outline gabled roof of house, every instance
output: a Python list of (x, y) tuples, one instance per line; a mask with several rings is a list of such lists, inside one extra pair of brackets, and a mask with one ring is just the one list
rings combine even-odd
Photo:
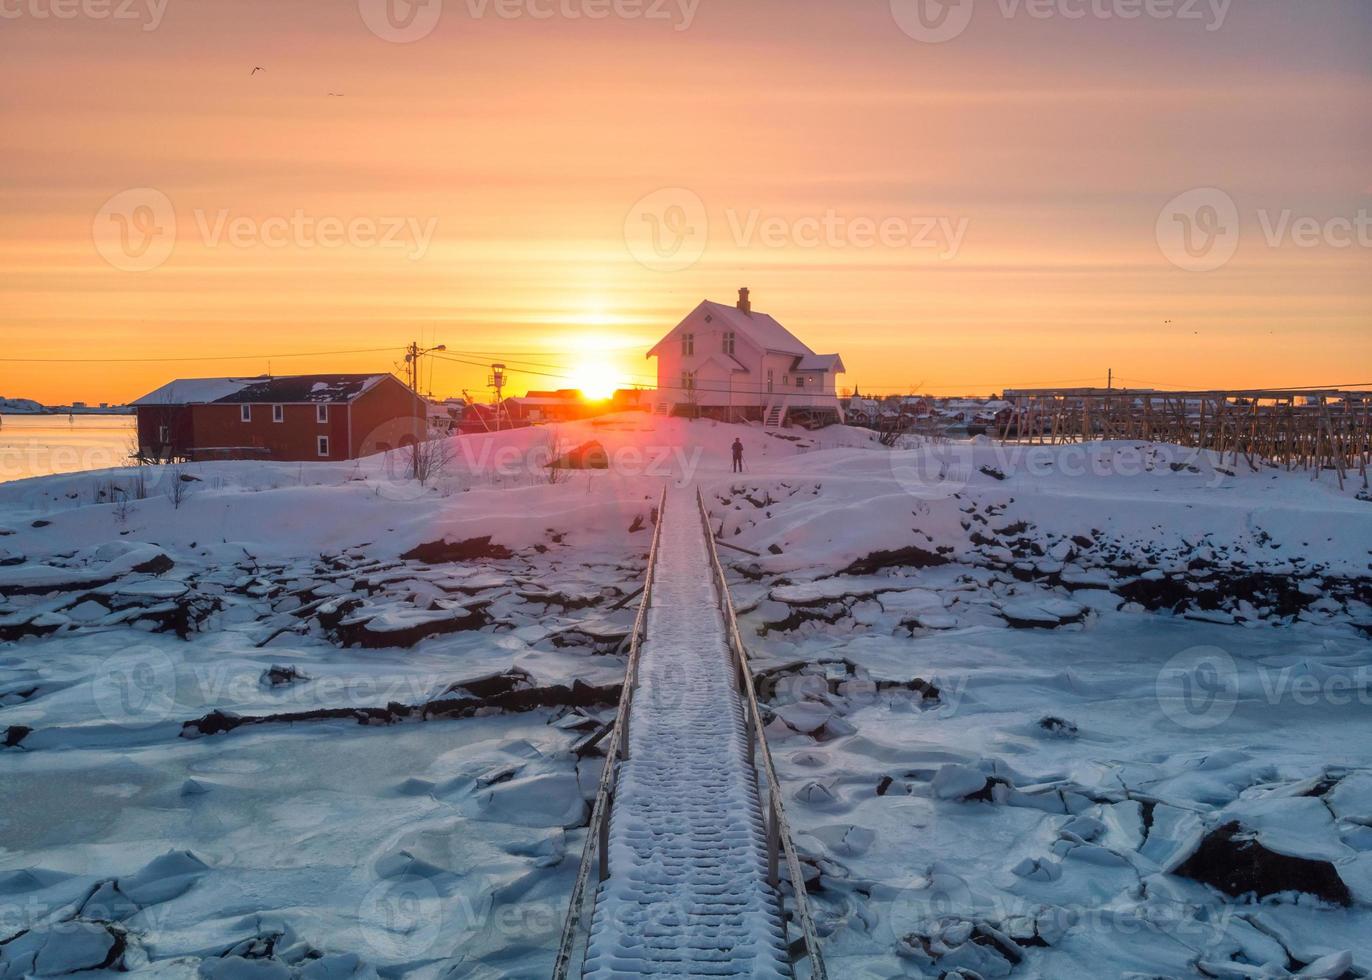
[[(836, 354), (818, 355), (770, 315), (756, 311), (747, 314), (735, 306), (705, 300), (692, 313), (704, 311), (707, 316), (722, 321), (727, 328), (744, 335), (756, 346), (767, 352), (793, 355), (798, 359), (793, 370), (821, 370), (843, 372), (842, 359)], [(666, 338), (648, 352), (647, 357), (657, 356)]]
[(177, 379), (132, 402), (132, 406), (163, 406), (220, 403), (234, 404), (249, 403), (336, 403), (352, 401), (382, 381), (393, 376), (388, 374), (322, 374), (278, 377)]

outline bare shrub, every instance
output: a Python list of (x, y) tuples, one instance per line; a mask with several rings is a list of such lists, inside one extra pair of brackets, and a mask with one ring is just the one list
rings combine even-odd
[(408, 462), (412, 477), (422, 486), (428, 486), (431, 482), (444, 474), (451, 463), (451, 449), (446, 439), (434, 439), (417, 442), (408, 447)]

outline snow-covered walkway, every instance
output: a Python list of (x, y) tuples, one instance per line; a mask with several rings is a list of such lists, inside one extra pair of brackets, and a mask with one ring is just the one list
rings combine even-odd
[(736, 691), (704, 537), (694, 497), (684, 489), (668, 495), (637, 690), (630, 713), (628, 759), (622, 763), (609, 835), (610, 878), (600, 886), (584, 972), (585, 977), (690, 976), (790, 977), (776, 895), (766, 882), (764, 825), (753, 770), (747, 759), (744, 713)]

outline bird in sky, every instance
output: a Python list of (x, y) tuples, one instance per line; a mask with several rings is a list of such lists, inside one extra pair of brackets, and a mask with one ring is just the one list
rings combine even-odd
[(255, 66), (250, 73), (250, 76), (255, 75), (256, 72), (264, 70), (264, 68), (260, 66)]
[(328, 95), (330, 97), (344, 97), (344, 93), (329, 92)]

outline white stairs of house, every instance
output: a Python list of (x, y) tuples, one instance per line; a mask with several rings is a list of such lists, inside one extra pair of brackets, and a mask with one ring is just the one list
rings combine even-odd
[(785, 403), (776, 403), (767, 406), (764, 412), (763, 425), (765, 429), (778, 429), (783, 426), (787, 412), (787, 407)]
[(670, 403), (667, 401), (659, 401), (654, 406), (653, 414), (667, 416), (670, 412)]

